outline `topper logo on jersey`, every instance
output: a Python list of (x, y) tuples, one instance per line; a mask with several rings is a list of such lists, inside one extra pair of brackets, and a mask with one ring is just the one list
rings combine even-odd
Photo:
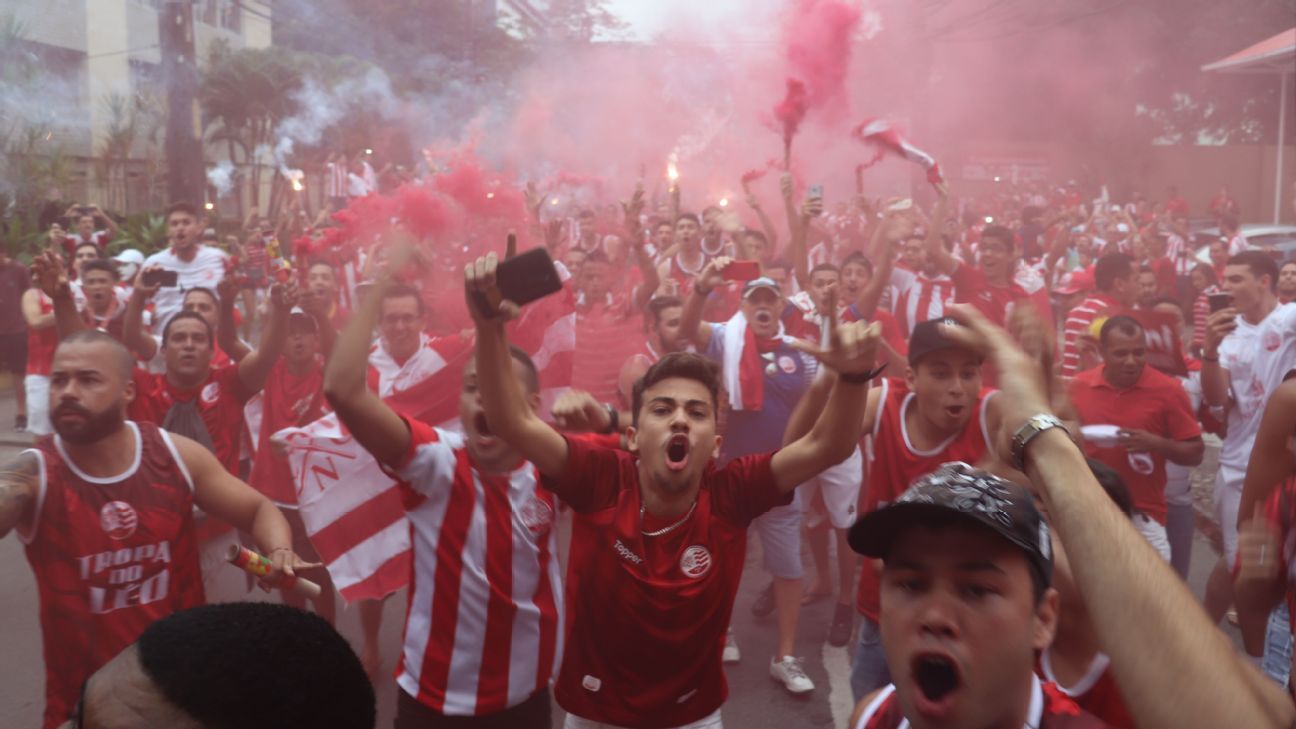
[(694, 545), (685, 550), (680, 559), (680, 569), (685, 576), (695, 579), (700, 578), (708, 572), (712, 564), (712, 559), (710, 553), (704, 546)]
[(529, 501), (520, 508), (518, 516), (522, 523), (533, 536), (539, 536), (547, 532), (554, 519), (554, 512), (550, 505), (543, 500), (533, 495)]
[(128, 538), (134, 534), (138, 526), (138, 514), (130, 504), (120, 501), (111, 501), (104, 504), (100, 511), (100, 524), (105, 533), (112, 539), (120, 541)]

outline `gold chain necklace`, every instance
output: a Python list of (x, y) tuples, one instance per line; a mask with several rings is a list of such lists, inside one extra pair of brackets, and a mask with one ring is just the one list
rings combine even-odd
[[(670, 532), (676, 529), (685, 523), (692, 516), (697, 504), (696, 497), (687, 513), (679, 520), (671, 525), (655, 531), (650, 532), (641, 530), (641, 535), (651, 537), (661, 536)], [(640, 513), (640, 521), (642, 525), (645, 514), (645, 506), (641, 504)]]

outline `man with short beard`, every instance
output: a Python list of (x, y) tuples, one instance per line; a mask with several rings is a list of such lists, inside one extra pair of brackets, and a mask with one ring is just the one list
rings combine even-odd
[[(576, 511), (568, 579), (567, 641), (554, 695), (568, 712), (566, 727), (720, 727), (720, 707), (728, 693), (720, 656), (745, 557), (745, 532), (751, 521), (775, 506), (788, 504), (794, 488), (848, 456), (856, 443), (877, 343), (876, 328), (857, 323), (833, 328), (827, 350), (799, 342), (793, 347), (837, 373), (833, 396), (809, 434), (778, 450), (736, 458), (717, 470), (713, 464), (724, 440), (715, 432), (719, 382), (714, 365), (696, 354), (671, 353), (650, 368), (636, 388), (628, 453), (562, 436), (539, 418), (514, 374), (504, 323), (517, 307), (505, 300), (496, 311), (482, 311), (473, 305), (476, 296), (498, 296), (495, 280), (497, 260), (493, 254), (467, 267), (466, 287), (477, 330), (477, 373), (483, 410), (492, 432), (537, 466), (546, 487)], [(762, 326), (778, 321), (763, 302)]]
[[(288, 314), (295, 299), (295, 287), (277, 287), (271, 291), (272, 315), (263, 337), (263, 345), (237, 362), (213, 369), (214, 332), (205, 318), (193, 311), (183, 311), (173, 316), (164, 327), (161, 347), (166, 366), (164, 373), (151, 373), (138, 368), (133, 372), (134, 388), (128, 411), (133, 419), (158, 425), (170, 431), (193, 439), (211, 450), (224, 468), (232, 473), (238, 472), (240, 436), (243, 427), (242, 410), (248, 399), (261, 390), (284, 345)], [(49, 256), (34, 265), (43, 290), (52, 299), (59, 334), (64, 337), (85, 327), (76, 309), (66, 277)]]
[(689, 350), (691, 346), (681, 329), (683, 310), (683, 302), (676, 296), (658, 296), (650, 300), (644, 310), (644, 324), (647, 336), (644, 345), (644, 351), (631, 357), (623, 364), (618, 378), (621, 408), (630, 408), (634, 384), (650, 366), (667, 354)]
[(44, 729), (52, 729), (67, 720), (82, 684), (90, 675), (138, 637), (150, 623), (173, 612), (205, 603), (193, 514), (194, 506), (250, 533), (275, 566), (268, 581), (276, 582), (302, 565), (292, 550), (290, 527), (272, 503), (227, 472), (206, 448), (187, 438), (165, 432), (154, 425), (127, 420), (126, 409), (135, 398), (134, 359), (124, 347), (106, 333), (84, 329), (64, 338), (54, 354), (49, 399), (56, 436), (45, 437), (0, 467), (0, 537), (16, 529), (34, 573), (40, 599), (46, 682)]

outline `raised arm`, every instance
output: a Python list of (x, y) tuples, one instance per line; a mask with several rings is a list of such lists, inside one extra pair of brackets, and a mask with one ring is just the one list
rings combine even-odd
[[(834, 373), (824, 370), (799, 401), (788, 421), (782, 442), (786, 446), (807, 435), (813, 429), (820, 415), (825, 409), (830, 395), (837, 379)], [(860, 437), (871, 434), (876, 415), (876, 408), (880, 406), (882, 389), (874, 386), (869, 391), (862, 421)], [(879, 344), (885, 344), (884, 340), (879, 340)]]
[(37, 288), (30, 288), (23, 293), (21, 301), (22, 312), (27, 325), (31, 329), (47, 329), (56, 325), (54, 312), (41, 313), (40, 297), (41, 291)]
[[(290, 279), (286, 284), (274, 284), (270, 290), (270, 315), (257, 348), (244, 356), (238, 363), (238, 374), (245, 388), (250, 392), (260, 391), (283, 350), (287, 337), (289, 315), (297, 297), (295, 279)], [(220, 330), (224, 331), (223, 323)]]
[[(323, 392), (328, 402), (359, 443), (381, 463), (391, 467), (398, 466), (409, 450), (411, 439), (409, 428), (399, 415), (367, 387), (368, 355), (373, 330), (380, 314), (382, 297), (392, 284), (391, 276), (384, 270), (361, 300), (361, 304), (337, 338), (324, 372)], [(397, 251), (393, 257), (404, 258)]]
[[(870, 371), (876, 358), (876, 350), (880, 335), (880, 325), (861, 322), (838, 326), (835, 315), (830, 320), (827, 350), (795, 339), (792, 346), (819, 359), (823, 365), (837, 373), (831, 392), (814, 425), (808, 433), (785, 446), (774, 455), (771, 465), (776, 483), (781, 490), (788, 491), (850, 456), (861, 436), (868, 397), (868, 380), (877, 373)], [(829, 294), (830, 311), (836, 311), (835, 295)]]
[(160, 270), (161, 266), (151, 265), (143, 268), (137, 273), (133, 283), (132, 292), (128, 300), (123, 322), (123, 343), (142, 360), (150, 360), (158, 353), (158, 342), (143, 329), (143, 313), (148, 302), (160, 288), (156, 285), (148, 286), (143, 283), (145, 271)]
[(732, 259), (722, 256), (711, 260), (698, 274), (684, 304), (681, 321), (681, 330), (699, 351), (705, 351), (712, 337), (712, 330), (708, 323), (702, 320), (702, 314), (708, 297), (713, 289), (724, 282), (722, 270)]
[(1221, 365), (1219, 347), (1222, 342), (1236, 327), (1237, 311), (1232, 306), (1224, 309), (1210, 314), (1205, 321), (1204, 345), (1201, 357), (1202, 366), (1201, 377), (1203, 399), (1210, 407), (1226, 407), (1229, 402), (1229, 371)]
[(625, 233), (627, 237), (627, 242), (643, 280), (635, 292), (635, 309), (642, 311), (659, 289), (661, 281), (655, 262), (647, 252), (643, 233), (639, 221), (643, 206), (644, 192), (641, 181), (637, 186), (630, 200), (623, 204)]
[[(768, 241), (771, 250), (777, 250), (777, 231), (772, 221), (758, 199), (751, 191), (748, 183), (743, 183), (743, 188), (746, 195), (746, 201), (758, 217), (762, 230)], [(741, 252), (745, 258), (751, 258), (750, 254), (745, 251)]]
[(273, 584), (280, 574), (293, 575), (295, 569), (307, 566), (292, 550), (292, 535), (290, 525), (277, 507), (261, 493), (225, 470), (210, 451), (184, 436), (170, 434), (178, 453), (193, 482), (195, 504), (209, 515), (251, 534), (261, 552), (273, 562), (275, 571), (265, 582)]
[(241, 363), (251, 351), (249, 347), (240, 340), (237, 334), (237, 325), (235, 321), (235, 301), (238, 297), (239, 292), (229, 271), (218, 285), (217, 290), (219, 306), (219, 323), (217, 329), (217, 342), (219, 346), (233, 362)]
[[(1025, 471), (1045, 503), (1056, 534), (1068, 557), (1078, 593), (1082, 595), (1103, 651), (1111, 657), (1111, 668), (1136, 724), (1143, 729), (1169, 729), (1188, 726), (1228, 726), (1288, 729), (1296, 718), (1296, 710), (1287, 694), (1240, 658), (1225, 635), (1214, 627), (1185, 584), (1144, 540), (1095, 481), (1079, 448), (1059, 429), (1049, 429), (1034, 437), (1025, 449)], [(947, 335), (975, 351), (988, 352), (998, 370), (1005, 409), (999, 440), (1005, 452), (1012, 435), (1029, 417), (1049, 411), (1047, 397), (1038, 366), (1012, 342), (1008, 334), (990, 323), (970, 305), (951, 305), (946, 312), (968, 326), (947, 328)], [(1167, 664), (1177, 667), (1171, 673), (1160, 669)]]
[(35, 257), (32, 264), (33, 282), (52, 302), (54, 319), (57, 332), (60, 339), (87, 327), (76, 307), (72, 294), (66, 268), (61, 257), (52, 251), (48, 251)]
[(927, 226), (926, 236), (924, 244), (927, 256), (935, 263), (937, 269), (947, 274), (951, 274), (959, 267), (959, 261), (943, 246), (941, 231), (947, 214), (948, 198), (946, 194), (940, 194)]
[(474, 295), (481, 294), (499, 301), (495, 277), (499, 258), (492, 253), (467, 266), (465, 272), (465, 290), (468, 308), (476, 324), (477, 336), (476, 361), (479, 392), (486, 419), (492, 431), (538, 468), (541, 474), (553, 478), (561, 477), (568, 461), (567, 441), (535, 413), (514, 373), (505, 325), (518, 308), (512, 302), (502, 301), (493, 312), (483, 312), (477, 306)]
[(32, 522), (36, 506), (40, 475), (40, 461), (31, 451), (24, 451), (0, 461), (0, 538), (4, 537), (14, 528)]
[(807, 240), (810, 223), (813, 218), (823, 214), (823, 203), (822, 198), (806, 198), (800, 209), (795, 215), (789, 215), (790, 239), (788, 255), (792, 258), (795, 276), (802, 290), (808, 290), (810, 286), (810, 279), (807, 249)]

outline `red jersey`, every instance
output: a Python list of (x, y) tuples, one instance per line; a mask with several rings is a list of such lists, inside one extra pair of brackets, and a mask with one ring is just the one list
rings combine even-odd
[(262, 392), (248, 402), (244, 410), (250, 428), (256, 424), (257, 447), (248, 483), (277, 504), (296, 507), (297, 501), (293, 477), (286, 458), (276, 453), (269, 439), (276, 432), (288, 427), (303, 427), (330, 412), (322, 390), (322, 363), (318, 362), (304, 375), (293, 374), (281, 358), (272, 368)]
[(600, 402), (613, 402), (618, 398), (620, 369), (626, 360), (641, 349), (646, 338), (640, 316), (631, 316), (629, 301), (607, 303), (595, 303), (578, 307), (576, 319), (575, 355), (572, 360), (571, 387), (591, 393)]
[(82, 473), (67, 455), (58, 435), (41, 437), (29, 453), (35, 453), (42, 466), (36, 512), (29, 530), (17, 532), (37, 581), (46, 677), (46, 703), (43, 728), (52, 729), (66, 722), (84, 680), (133, 642), (149, 624), (174, 612), (205, 603), (193, 518), (193, 485), (169, 435), (152, 424), (126, 422), (135, 437), (135, 461), (128, 471), (114, 478), (95, 478)]
[(558, 647), (563, 611), (555, 522), (557, 507), (555, 496), (539, 486), (535, 467), (525, 461), (510, 473), (478, 472), (459, 435), (433, 428), (417, 420), (407, 419), (411, 435), (410, 449), (401, 466), (391, 471), (398, 480), (409, 521), (413, 556), (403, 651), (395, 675), (401, 690), (440, 713), (451, 715), (489, 715), (519, 704), (548, 687), (561, 659)]
[[(1111, 726), (1084, 710), (1052, 684), (1043, 684), (1035, 677), (1031, 701), (1026, 722), (1023, 729), (1104, 729)], [(909, 723), (905, 717), (893, 685), (889, 685), (880, 691), (864, 711), (854, 729), (908, 729)]]
[[(1199, 437), (1202, 431), (1180, 380), (1164, 374), (1146, 365), (1137, 382), (1128, 389), (1118, 390), (1103, 377), (1103, 366), (1080, 373), (1070, 382), (1069, 395), (1083, 425), (1108, 424), (1127, 429), (1145, 430), (1155, 435), (1178, 441)], [(1165, 456), (1158, 453), (1129, 451), (1121, 447), (1099, 447), (1091, 442), (1086, 442), (1086, 454), (1115, 469), (1129, 488), (1134, 508), (1164, 525), (1167, 514)]]
[[(692, 513), (684, 518), (661, 519), (641, 513), (642, 503), (636, 456), (568, 437), (569, 454), (564, 476), (543, 483), (575, 511), (566, 594), (568, 625), (564, 659), (554, 693), (559, 704), (570, 713), (590, 720), (636, 729), (660, 729), (688, 724), (717, 711), (728, 694), (720, 658), (745, 558), (747, 528), (752, 520), (775, 506), (791, 503), (793, 493), (780, 493), (774, 482), (769, 453), (733, 459), (723, 468), (707, 467)], [(678, 528), (653, 536), (644, 535), (679, 523)]]
[[(890, 378), (882, 381), (882, 394), (872, 431), (873, 453), (867, 472), (867, 486), (863, 493), (861, 515), (877, 510), (898, 498), (916, 478), (933, 471), (943, 463), (959, 460), (974, 465), (992, 451), (992, 441), (986, 421), (987, 408), (996, 391), (989, 388), (983, 389), (973, 407), (973, 413), (961, 431), (930, 451), (919, 451), (911, 444), (905, 421), (905, 412), (914, 405), (915, 394), (908, 391), (902, 379)], [(872, 560), (865, 560), (857, 593), (857, 611), (875, 622), (880, 618), (880, 580)]]
[[(46, 328), (40, 329), (28, 327), (27, 332), (27, 363), (26, 374), (47, 376), (51, 373), (53, 356), (59, 342), (59, 338), (56, 326), (52, 325)], [(40, 310), (43, 315), (53, 312), (53, 304), (42, 291), (39, 295)]]
[(128, 408), (129, 416), (135, 420), (163, 426), (172, 407), (178, 403), (194, 403), (212, 443), (212, 450), (223, 467), (231, 473), (238, 473), (240, 436), (243, 428), (243, 407), (254, 393), (248, 391), (238, 374), (238, 365), (231, 364), (219, 369), (213, 369), (201, 385), (191, 389), (181, 389), (171, 385), (164, 374), (149, 373), (139, 369), (134, 372), (136, 396)]
[(1135, 729), (1135, 723), (1126, 706), (1125, 700), (1109, 670), (1110, 659), (1103, 653), (1096, 654), (1085, 674), (1071, 687), (1061, 687), (1052, 670), (1050, 648), (1045, 648), (1038, 661), (1038, 672), (1043, 679), (1055, 685), (1060, 692), (1070, 698), (1083, 709), (1117, 729)]
[[(951, 275), (955, 285), (955, 300), (960, 303), (970, 303), (995, 324), (1004, 327), (1013, 307), (1022, 301), (1033, 302), (1032, 294), (1016, 282), (1005, 286), (998, 286), (990, 284), (982, 269), (961, 262)], [(1045, 321), (1051, 321), (1051, 309), (1040, 313), (1046, 314)]]

